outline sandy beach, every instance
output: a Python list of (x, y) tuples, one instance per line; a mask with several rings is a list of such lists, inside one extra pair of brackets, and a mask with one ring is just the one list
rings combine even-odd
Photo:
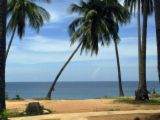
[[(116, 99), (90, 99), (88, 100), (50, 100), (52, 101), (46, 100), (32, 100), (14, 101), (7, 101), (7, 108), (8, 110), (13, 112), (16, 111), (24, 111), (26, 106), (29, 102), (40, 102), (45, 108), (49, 109), (53, 112), (52, 114), (53, 116), (59, 114), (65, 114), (65, 115), (74, 113), (75, 114), (80, 114), (79, 117), (80, 116), (83, 116), (84, 113), (91, 112), (96, 112), (86, 117), (86, 120), (104, 120), (104, 118), (107, 118), (113, 120), (128, 120), (128, 117), (125, 116), (131, 116), (131, 118), (135, 118), (137, 115), (143, 118), (146, 114), (144, 116), (144, 113), (152, 113), (150, 112), (147, 111), (149, 110), (153, 111), (153, 113), (159, 113), (160, 105), (154, 105), (136, 104), (131, 104), (121, 103), (114, 100)], [(103, 114), (99, 116), (95, 116), (94, 117), (95, 113), (105, 112), (116, 112), (114, 113), (121, 112), (122, 111), (123, 115), (121, 115), (120, 116), (122, 117), (116, 117), (113, 115), (109, 115), (108, 117), (108, 113), (107, 114), (107, 116), (103, 115)], [(129, 111), (131, 111), (132, 114), (128, 114), (127, 113)], [(138, 112), (133, 112), (136, 110), (141, 110)], [(128, 115), (124, 115), (125, 113), (124, 112), (126, 112), (126, 114)], [(143, 114), (138, 114), (142, 112)], [(42, 120), (37, 118), (36, 118), (38, 120)], [(48, 119), (51, 120), (55, 120), (53, 119)], [(81, 115), (81, 112), (83, 114)], [(118, 118), (120, 119), (117, 119)]]
[(7, 101), (7, 109), (11, 111), (21, 111), (25, 110), (26, 105), (30, 102), (39, 102), (46, 108), (51, 110), (52, 112), (57, 113), (73, 113), (86, 112), (90, 112), (107, 111), (118, 111), (139, 110), (156, 110), (160, 109), (160, 105), (153, 105), (135, 104), (129, 104), (116, 102), (115, 99), (91, 99), (87, 100), (50, 100), (32, 100), (14, 101)]

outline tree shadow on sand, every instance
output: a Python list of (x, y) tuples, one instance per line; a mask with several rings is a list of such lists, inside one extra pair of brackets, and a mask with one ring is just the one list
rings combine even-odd
[(143, 119), (142, 119), (138, 117), (137, 117), (133, 120), (160, 120), (160, 114), (155, 114), (150, 116), (149, 116)]

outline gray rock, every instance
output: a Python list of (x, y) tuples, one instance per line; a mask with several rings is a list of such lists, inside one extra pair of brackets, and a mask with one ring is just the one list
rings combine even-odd
[(32, 102), (28, 104), (25, 111), (27, 113), (25, 114), (32, 115), (38, 115), (43, 114), (43, 106), (41, 106), (39, 102)]

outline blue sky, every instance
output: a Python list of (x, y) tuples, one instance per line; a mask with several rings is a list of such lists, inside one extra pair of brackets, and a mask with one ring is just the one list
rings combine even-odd
[[(70, 41), (67, 30), (67, 27), (76, 16), (76, 14), (70, 15), (68, 11), (68, 8), (71, 3), (77, 3), (79, 0), (53, 0), (51, 4), (41, 3), (37, 3), (47, 9), (51, 13), (51, 18), (49, 22), (45, 24), (41, 30), (38, 34), (32, 30), (27, 27), (25, 37), (21, 40), (16, 36), (15, 36), (13, 45), (10, 51), (6, 67), (6, 76), (7, 82), (13, 82), (17, 81), (21, 82), (52, 81), (58, 72), (61, 67), (75, 48), (76, 48), (77, 44), (70, 46)], [(95, 55), (91, 56), (84, 53), (80, 56), (79, 51), (65, 70), (59, 80), (62, 81), (118, 81), (117, 74), (116, 58), (113, 44), (112, 42), (110, 46), (100, 47), (99, 53), (96, 57)], [(133, 16), (132, 21), (128, 24), (120, 27), (120, 33), (121, 41), (119, 45), (119, 50), (120, 58), (122, 73), (122, 80), (127, 81), (138, 81), (137, 54), (137, 18)], [(147, 54), (147, 80), (158, 80), (157, 74), (156, 49), (155, 29), (154, 16), (151, 17), (149, 17), (148, 26)], [(9, 40), (11, 34), (7, 34), (7, 39)]]

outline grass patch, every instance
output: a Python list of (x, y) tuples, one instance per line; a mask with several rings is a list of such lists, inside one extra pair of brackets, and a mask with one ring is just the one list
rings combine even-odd
[(120, 111), (120, 109), (116, 108), (114, 109), (110, 109), (106, 111)]
[[(10, 117), (8, 118), (19, 117), (32, 116), (38, 116), (35, 114), (28, 114), (25, 112), (15, 111), (17, 110), (10, 112), (12, 111), (7, 110), (6, 112), (6, 116)], [(54, 113), (56, 112), (52, 112), (52, 111), (48, 109), (43, 109), (48, 111), (48, 113), (43, 113), (38, 115), (42, 115)], [(0, 120), (1, 120), (1, 119), (0, 118)]]
[(7, 115), (9, 117), (20, 117), (27, 116), (24, 112), (20, 112), (14, 111), (16, 112), (8, 112)]
[(151, 99), (154, 98), (160, 98), (160, 94), (156, 94), (158, 93), (154, 94), (150, 94), (149, 96)]
[(151, 97), (150, 100), (146, 101), (137, 101), (132, 97), (122, 97), (118, 98), (114, 101), (117, 102), (131, 104), (138, 104), (151, 105), (160, 105), (160, 98), (155, 98)]
[[(32, 116), (36, 116), (38, 115), (31, 114), (27, 114), (24, 112), (20, 112), (16, 111), (12, 112), (7, 111), (7, 115), (9, 118), (18, 117)], [(38, 114), (41, 115), (46, 115), (44, 114)], [(49, 111), (51, 112), (47, 114), (49, 114), (53, 112)]]

